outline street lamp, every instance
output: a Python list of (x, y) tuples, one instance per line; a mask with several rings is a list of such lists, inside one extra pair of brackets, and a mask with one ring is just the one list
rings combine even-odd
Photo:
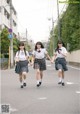
[(60, 37), (60, 24), (59, 11), (59, 4), (58, 0), (57, 1), (57, 8), (58, 20), (58, 40), (62, 39)]

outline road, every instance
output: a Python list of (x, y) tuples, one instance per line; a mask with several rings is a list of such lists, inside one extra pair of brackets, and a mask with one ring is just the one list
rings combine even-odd
[(66, 72), (65, 73), (65, 86), (58, 85), (58, 78), (57, 73), (54, 68), (54, 66), (52, 63), (51, 65), (49, 61), (47, 63), (47, 69), (48, 70), (44, 71), (44, 76), (42, 85), (38, 88), (36, 87), (35, 70), (31, 67), (29, 65), (29, 72), (27, 78), (27, 87), (22, 89), (20, 88), (20, 84), (18, 80), (18, 76), (19, 75), (15, 74), (14, 69), (8, 70), (2, 70), (1, 73), (1, 104), (10, 104), (10, 114), (80, 114), (80, 69), (69, 67), (71, 66), (67, 67), (70, 69)]

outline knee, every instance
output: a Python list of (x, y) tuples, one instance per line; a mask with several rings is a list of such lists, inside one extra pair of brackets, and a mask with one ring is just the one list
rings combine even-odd
[(62, 69), (57, 70), (60, 72), (62, 72)]
[(26, 75), (28, 73), (24, 72), (23, 71), (22, 75)]
[(38, 68), (37, 73), (38, 74), (40, 74), (40, 70)]

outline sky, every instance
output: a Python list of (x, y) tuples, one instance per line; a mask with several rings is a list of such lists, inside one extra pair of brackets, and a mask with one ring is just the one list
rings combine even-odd
[[(14, 6), (17, 12), (17, 16), (18, 20), (17, 18), (18, 26), (18, 32), (20, 33), (24, 33), (22, 34), (26, 33), (26, 29), (27, 29), (28, 37), (28, 39), (30, 39), (34, 40), (34, 42), (45, 40), (47, 41), (49, 37), (49, 35), (52, 25), (52, 20), (49, 21), (48, 19), (50, 18), (50, 19), (54, 18), (52, 19), (55, 20), (57, 19), (57, 0), (12, 0)], [(59, 3), (59, 9), (60, 13), (62, 9), (64, 5), (64, 4)]]

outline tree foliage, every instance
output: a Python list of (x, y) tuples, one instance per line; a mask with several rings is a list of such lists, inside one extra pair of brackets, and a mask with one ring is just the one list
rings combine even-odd
[[(73, 0), (69, 0), (69, 2), (68, 6), (66, 10), (60, 17), (60, 37), (63, 41), (66, 46), (66, 48), (69, 43), (69, 47), (68, 48), (70, 52), (76, 50), (80, 49), (80, 0)], [(54, 40), (54, 49), (56, 46), (56, 44), (58, 40), (58, 24), (57, 24), (54, 30), (54, 34), (55, 34), (54, 38), (53, 42)], [(73, 1), (73, 3), (71, 2)]]
[[(1, 54), (5, 54), (9, 53), (10, 39), (8, 37), (9, 33), (7, 28), (4, 28), (1, 33), (0, 36), (1, 41), (0, 39), (1, 43)], [(13, 52), (15, 53), (18, 49), (19, 40), (17, 38), (13, 38)]]
[[(80, 0), (73, 0), (75, 1), (79, 1), (79, 3), (74, 2), (74, 4), (72, 3), (71, 5), (70, 3), (66, 11), (63, 15), (61, 19), (61, 37), (64, 42), (65, 42), (65, 43), (67, 47), (68, 42), (70, 46), (69, 49), (69, 51), (77, 50), (80, 49), (80, 31), (79, 33), (80, 29)], [(72, 0), (68, 0), (70, 1)]]
[(10, 42), (8, 36), (8, 31), (5, 27), (5, 29), (3, 29), (0, 36), (1, 36), (1, 53), (3, 54), (4, 53), (8, 53)]
[(18, 46), (20, 41), (16, 38), (13, 38), (13, 50), (15, 54), (18, 49)]

